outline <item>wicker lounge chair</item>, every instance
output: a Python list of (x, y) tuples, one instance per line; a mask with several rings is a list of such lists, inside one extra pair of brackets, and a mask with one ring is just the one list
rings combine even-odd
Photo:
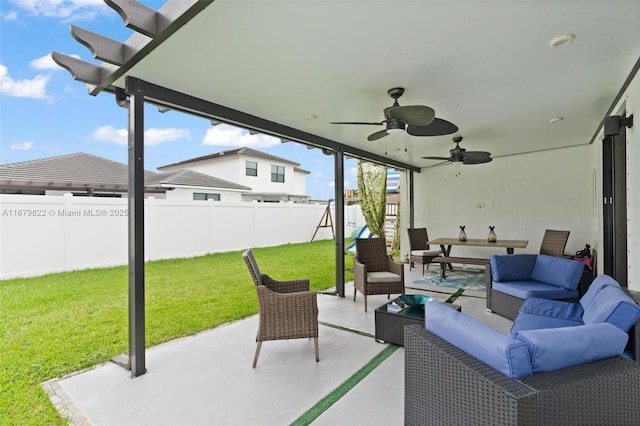
[(257, 345), (253, 365), (255, 369), (263, 341), (305, 338), (313, 338), (314, 342), (316, 362), (319, 362), (318, 333), (318, 318), (317, 293), (309, 291), (309, 280), (305, 279), (285, 281), (279, 281), (261, 273), (251, 250), (247, 250), (242, 255), (254, 282), (258, 296), (259, 308), (259, 327), (256, 339)]
[(407, 230), (410, 244), (410, 271), (414, 264), (414, 263), (418, 263), (422, 264), (423, 276), (425, 272), (425, 265), (428, 265), (435, 258), (442, 255), (442, 249), (431, 250), (428, 241), (427, 228), (410, 228)]
[(571, 231), (563, 231), (546, 229), (541, 245), (540, 250), (540, 254), (558, 257), (563, 257), (565, 248), (570, 232)]
[(364, 295), (364, 304), (365, 312), (367, 312), (367, 295), (388, 294), (400, 294), (404, 293), (404, 273), (403, 264), (393, 261), (392, 257), (387, 254), (386, 243), (384, 239), (380, 238), (361, 239), (357, 237), (356, 242), (356, 255), (354, 258), (354, 302), (358, 291)]

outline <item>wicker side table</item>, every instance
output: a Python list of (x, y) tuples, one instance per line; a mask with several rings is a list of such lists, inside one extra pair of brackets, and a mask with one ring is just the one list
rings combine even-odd
[[(420, 308), (404, 307), (400, 312), (389, 312), (387, 309), (387, 303), (374, 310), (375, 320), (375, 341), (395, 344), (400, 346), (404, 346), (404, 326), (419, 324), (424, 328), (424, 309)], [(445, 305), (460, 312), (462, 308), (457, 304), (445, 303)], [(398, 298), (392, 301), (401, 306), (404, 306)], [(440, 303), (438, 302), (428, 302), (431, 303)]]

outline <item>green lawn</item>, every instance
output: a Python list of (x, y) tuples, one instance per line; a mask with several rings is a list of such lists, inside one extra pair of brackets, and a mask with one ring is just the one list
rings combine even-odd
[[(65, 424), (51, 404), (39, 383), (105, 362), (117, 355), (127, 352), (128, 332), (127, 267), (115, 267), (54, 274), (32, 278), (0, 281), (0, 425), (22, 425)], [(148, 347), (258, 313), (257, 297), (249, 274), (239, 252), (229, 252), (193, 258), (149, 262), (146, 266), (146, 343)], [(333, 240), (294, 244), (253, 250), (262, 272), (278, 279), (310, 278), (312, 290), (323, 290), (335, 286), (335, 244)], [(345, 256), (346, 270), (352, 269), (352, 256)], [(346, 281), (352, 280), (352, 273), (346, 272)]]

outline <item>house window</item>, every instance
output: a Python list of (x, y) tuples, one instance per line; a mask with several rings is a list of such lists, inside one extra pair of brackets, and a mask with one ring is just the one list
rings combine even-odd
[(285, 181), (285, 170), (283, 166), (279, 166), (273, 165), (271, 167), (271, 181), (274, 182), (284, 183)]
[(207, 200), (220, 201), (220, 194), (216, 193), (193, 193), (193, 200)]
[(258, 171), (257, 166), (257, 162), (250, 161), (246, 161), (246, 176), (257, 176)]

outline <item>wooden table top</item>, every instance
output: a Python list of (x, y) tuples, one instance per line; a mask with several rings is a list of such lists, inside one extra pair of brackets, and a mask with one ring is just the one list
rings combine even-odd
[(494, 247), (509, 248), (526, 248), (528, 244), (528, 240), (513, 240), (499, 239), (495, 242), (490, 242), (485, 239), (468, 239), (465, 241), (461, 241), (457, 238), (437, 238), (437, 239), (427, 241), (429, 245), (441, 245), (452, 246), (452, 245), (461, 246)]

